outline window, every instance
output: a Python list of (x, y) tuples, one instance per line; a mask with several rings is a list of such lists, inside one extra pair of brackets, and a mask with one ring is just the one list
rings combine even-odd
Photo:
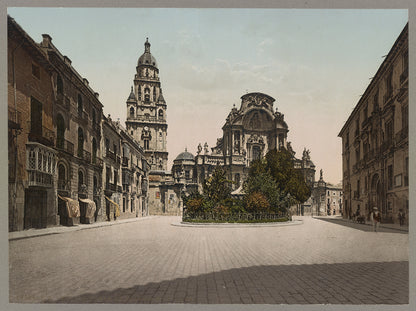
[(30, 132), (36, 136), (41, 136), (42, 134), (42, 107), (42, 103), (37, 100), (33, 97), (31, 97), (31, 109), (30, 113), (31, 117), (30, 128)]
[(150, 140), (146, 139), (144, 141), (144, 148), (145, 150), (149, 150), (149, 141)]
[(190, 178), (190, 172), (191, 171), (187, 170), (185, 172), (185, 178), (188, 179)]
[(83, 152), (84, 146), (83, 148), (84, 142), (84, 138), (83, 131), (81, 127), (79, 127), (78, 130), (78, 157), (83, 157)]
[(66, 170), (64, 165), (63, 164), (59, 164), (58, 167), (58, 189), (64, 190), (66, 185)]
[(57, 131), (56, 146), (57, 148), (62, 149), (64, 148), (64, 141), (65, 125), (63, 117), (61, 114), (58, 114), (57, 117)]
[(130, 117), (133, 118), (134, 116), (134, 109), (132, 106), (130, 109)]
[(409, 159), (407, 156), (405, 159), (405, 165), (404, 182), (404, 186), (408, 186), (409, 184)]
[(163, 119), (163, 116), (164, 114), (162, 109), (160, 109), (158, 114), (159, 118), (159, 119)]
[(40, 67), (34, 64), (32, 64), (32, 75), (38, 79), (40, 80)]
[(359, 134), (359, 118), (357, 118), (355, 124), (356, 122), (355, 127), (355, 136), (358, 136)]
[(357, 180), (357, 198), (361, 197), (360, 196), (360, 180)]
[(123, 212), (127, 211), (126, 210), (126, 200), (123, 196)]
[(388, 179), (388, 190), (391, 190), (393, 187), (393, 167), (394, 166), (390, 165), (388, 167), (387, 177)]
[(117, 183), (118, 177), (117, 179), (118, 175), (118, 171), (114, 169), (114, 185), (117, 185)]
[(57, 93), (59, 94), (63, 94), (63, 83), (62, 79), (60, 75), (58, 75), (57, 78)]
[(82, 171), (79, 171), (78, 174), (78, 187), (80, 191), (81, 189), (81, 187), (84, 183), (84, 176)]
[(387, 88), (386, 99), (388, 99), (392, 94), (393, 90), (393, 86), (392, 81), (393, 73), (391, 70), (387, 77), (386, 82), (386, 90)]
[(401, 110), (402, 110), (402, 129), (404, 129), (408, 128), (408, 118), (409, 120), (408, 111), (408, 105), (404, 105), (406, 106), (403, 106)]
[(156, 99), (156, 88), (153, 88), (153, 100), (155, 103)]
[(107, 154), (109, 150), (109, 148), (110, 142), (108, 138), (106, 138), (105, 141), (105, 150)]
[(253, 146), (253, 155), (252, 160), (259, 160), (261, 155), (260, 147), (258, 146)]
[(83, 103), (81, 94), (78, 94), (78, 114), (81, 115), (83, 111)]
[(115, 144), (113, 144), (113, 150), (115, 155), (117, 155), (117, 145)]
[(97, 152), (97, 145), (96, 140), (97, 139), (93, 138), (92, 145), (92, 161), (95, 165), (96, 162)]
[(363, 112), (364, 114), (364, 121), (366, 121), (368, 117), (368, 106), (366, 105)]
[(385, 126), (386, 128), (386, 134), (385, 141), (391, 143), (392, 143), (393, 139), (393, 121), (391, 120), (387, 122)]
[(378, 89), (374, 95), (373, 104), (373, 112), (375, 112), (379, 110), (378, 98), (379, 94), (378, 93)]
[(92, 122), (93, 126), (96, 125), (97, 122), (96, 117), (96, 112), (94, 108), (92, 110)]

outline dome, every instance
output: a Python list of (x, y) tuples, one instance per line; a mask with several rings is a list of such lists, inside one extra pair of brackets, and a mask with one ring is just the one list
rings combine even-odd
[(185, 151), (181, 153), (176, 157), (175, 161), (179, 161), (188, 160), (194, 161), (194, 155), (186, 151), (188, 150), (186, 148)]
[(157, 68), (157, 63), (155, 58), (151, 55), (150, 50), (150, 43), (148, 42), (148, 38), (146, 38), (145, 47), (145, 51), (140, 57), (138, 60), (138, 66), (143, 65), (149, 65)]

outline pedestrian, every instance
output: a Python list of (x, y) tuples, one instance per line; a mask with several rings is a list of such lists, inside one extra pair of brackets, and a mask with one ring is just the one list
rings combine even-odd
[(375, 207), (374, 206), (373, 211), (371, 214), (371, 220), (373, 224), (373, 231), (377, 232), (379, 225), (381, 221), (381, 214), (379, 212), (377, 207)]
[(404, 225), (405, 217), (405, 212), (404, 214), (403, 209), (400, 209), (399, 212), (399, 214), (398, 214), (400, 226), (403, 226)]

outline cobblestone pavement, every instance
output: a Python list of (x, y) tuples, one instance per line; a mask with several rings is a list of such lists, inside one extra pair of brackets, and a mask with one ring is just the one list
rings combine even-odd
[(192, 227), (177, 227), (170, 224), (178, 221), (178, 217), (156, 217), (146, 221), (125, 223), (117, 226), (110, 226), (18, 240), (9, 241), (10, 302), (91, 303), (190, 303), (213, 304), (231, 303), (244, 304), (407, 304), (409, 300), (408, 255), (408, 235), (388, 232), (367, 232), (308, 217), (303, 218), (303, 225), (279, 227), (227, 228)]

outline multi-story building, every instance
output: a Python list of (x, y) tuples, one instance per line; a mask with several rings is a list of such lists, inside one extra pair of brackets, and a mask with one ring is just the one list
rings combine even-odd
[(139, 57), (134, 78), (134, 85), (126, 103), (127, 105), (127, 115), (126, 126), (127, 130), (133, 137), (143, 147), (147, 159), (150, 159), (151, 171), (166, 171), (168, 155), (167, 148), (167, 117), (166, 112), (167, 106), (162, 93), (158, 67), (155, 58), (150, 52), (150, 44), (146, 38), (144, 53)]
[(32, 228), (42, 228), (58, 224), (60, 219), (57, 214), (56, 169), (57, 156), (54, 149), (55, 137), (53, 119), (54, 92), (51, 78), (54, 72), (54, 68), (45, 53), (12, 18), (8, 16), (8, 120), (9, 198), (9, 231), (15, 231)]
[[(96, 92), (89, 86), (89, 82), (78, 73), (72, 65), (69, 57), (62, 55), (52, 42), (50, 35), (44, 34), (40, 47), (44, 50), (55, 70), (52, 75), (52, 97), (54, 102), (53, 117), (56, 135), (55, 148), (57, 152), (57, 186), (59, 197), (58, 204), (61, 224), (68, 224), (69, 219), (64, 207), (68, 199), (80, 201), (81, 205), (80, 221), (88, 223), (102, 219), (103, 203), (99, 186), (101, 184), (103, 164), (102, 157), (100, 150), (102, 105)], [(92, 205), (93, 215), (85, 215), (87, 210), (83, 203)]]
[(359, 207), (361, 212), (368, 216), (373, 207), (378, 207), (382, 215), (382, 221), (397, 222), (400, 209), (408, 215), (409, 209), (409, 163), (408, 140), (408, 27), (407, 24), (397, 39), (338, 135), (342, 140), (343, 189), (344, 207), (344, 217), (351, 217)]
[(333, 185), (324, 181), (323, 176), (323, 172), (321, 168), (320, 175), (320, 179), (314, 183), (312, 190), (311, 198), (312, 204), (312, 214), (317, 216), (330, 215), (338, 215), (342, 214), (342, 185)]
[(69, 225), (114, 219), (115, 212), (120, 212), (122, 217), (135, 217), (148, 215), (148, 176), (149, 166), (142, 147), (119, 124), (103, 117), (103, 106), (99, 100), (98, 94), (92, 90), (87, 79), (83, 78), (72, 66), (69, 57), (63, 55), (52, 43), (52, 38), (45, 34), (41, 43), (34, 42), (20, 26), (8, 15), (8, 59), (9, 179), (9, 231), (60, 225)]

